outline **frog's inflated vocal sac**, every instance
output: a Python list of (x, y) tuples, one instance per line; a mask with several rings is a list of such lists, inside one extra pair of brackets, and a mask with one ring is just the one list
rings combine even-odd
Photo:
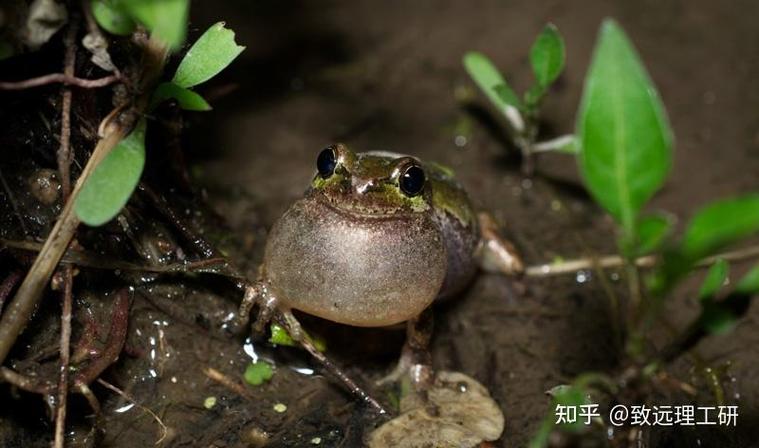
[[(292, 326), (297, 324), (290, 311), (294, 309), (332, 321), (356, 326), (377, 327), (408, 321), (408, 335), (399, 367), (391, 378), (395, 379), (408, 371), (417, 385), (429, 379), (429, 362), (426, 347), (429, 340), (429, 313), (423, 313), (435, 299), (455, 294), (467, 284), (478, 268), (509, 274), (520, 273), (522, 266), (511, 245), (498, 236), (492, 218), (475, 212), (466, 193), (446, 168), (404, 155), (387, 152), (354, 153), (341, 143), (323, 149), (317, 159), (317, 172), (304, 197), (293, 204), (273, 227), (268, 237), (259, 281), (241, 305), (241, 316), (247, 316), (255, 302), (260, 305), (259, 327), (277, 310)], [(289, 328), (295, 338), (300, 337), (298, 328)]]

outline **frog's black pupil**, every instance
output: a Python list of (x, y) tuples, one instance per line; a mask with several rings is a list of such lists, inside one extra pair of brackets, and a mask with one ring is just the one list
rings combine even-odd
[(420, 167), (412, 165), (405, 170), (401, 176), (399, 182), (401, 190), (408, 196), (416, 196), (423, 190), (426, 178), (424, 172)]
[(320, 152), (317, 158), (317, 168), (319, 173), (321, 177), (326, 178), (330, 177), (334, 172), (337, 162), (334, 150), (330, 146)]

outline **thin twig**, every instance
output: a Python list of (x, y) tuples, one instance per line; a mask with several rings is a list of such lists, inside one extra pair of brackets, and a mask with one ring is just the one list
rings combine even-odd
[[(222, 257), (180, 262), (163, 265), (146, 265), (106, 258), (100, 255), (78, 249), (68, 248), (61, 258), (60, 263), (65, 264), (74, 264), (78, 266), (96, 269), (162, 273), (170, 274), (175, 273), (199, 273), (214, 274), (226, 277), (236, 281), (245, 280), (245, 276), (236, 269), (230, 267), (230, 263), (227, 259)], [(0, 239), (0, 244), (13, 249), (37, 252), (41, 250), (42, 244), (31, 241), (17, 241)]]
[(115, 75), (109, 75), (101, 78), (91, 79), (78, 78), (64, 73), (54, 73), (20, 81), (11, 82), (7, 81), (0, 81), (0, 90), (22, 90), (57, 83), (61, 83), (82, 88), (98, 88), (107, 86), (120, 80), (119, 76)]
[(380, 415), (389, 415), (388, 411), (375, 399), (354, 382), (349, 376), (326, 356), (315, 347), (310, 337), (307, 336), (297, 320), (290, 311), (284, 311), (276, 310), (275, 321), (284, 328), (285, 328), (292, 338), (329, 372), (341, 382), (353, 394), (374, 410)]
[(244, 385), (230, 378), (221, 372), (211, 367), (203, 367), (203, 372), (209, 379), (220, 384), (228, 389), (249, 400), (254, 400), (255, 398), (251, 391), (247, 389)]
[(71, 325), (72, 307), (73, 266), (69, 265), (63, 267), (63, 286), (64, 284), (61, 324), (60, 347), (60, 362), (59, 377), (56, 406), (54, 448), (63, 448), (64, 444), (65, 422), (66, 418), (70, 356)]
[[(57, 161), (64, 203), (67, 200), (71, 190), (70, 181), (70, 175), (71, 153), (70, 147), (71, 127), (71, 114), (72, 92), (70, 88), (64, 85), (62, 96), (60, 146), (57, 155)], [(64, 75), (68, 77), (74, 77), (75, 73), (76, 49), (75, 41), (78, 28), (78, 23), (73, 20), (64, 40), (66, 50), (64, 58)]]
[(168, 436), (168, 429), (159, 416), (150, 409), (138, 403), (135, 399), (125, 392), (113, 385), (101, 379), (97, 379), (98, 383), (119, 395), (153, 417), (153, 419), (157, 422), (161, 429), (161, 434), (158, 440), (153, 445), (159, 445)]
[[(67, 406), (70, 357), (73, 275), (73, 265), (67, 265), (62, 268), (63, 288), (59, 358), (59, 377), (55, 415), (54, 448), (64, 448), (65, 440), (65, 426)], [(70, 148), (71, 126), (71, 111), (72, 93), (70, 88), (64, 86), (62, 96), (60, 144), (57, 156), (59, 175), (61, 181), (63, 200), (67, 200), (70, 193), (70, 173), (71, 153)], [(64, 38), (65, 53), (64, 60), (64, 74), (73, 78), (76, 58), (76, 47), (75, 42), (78, 29), (78, 21), (73, 19)]]
[[(605, 269), (622, 267), (625, 262), (621, 256), (615, 255), (609, 255), (605, 256), (593, 257), (575, 259), (557, 263), (551, 263), (528, 266), (524, 274), (529, 277), (546, 277), (558, 275), (571, 274), (580, 270), (589, 269), (596, 265), (601, 268)], [(708, 267), (716, 261), (722, 259), (729, 261), (737, 261), (759, 257), (759, 245), (755, 245), (744, 248), (717, 254), (703, 259), (696, 265), (699, 267)], [(635, 265), (641, 268), (650, 268), (656, 265), (659, 260), (656, 256), (650, 255), (648, 256), (640, 257), (635, 260)]]
[(16, 387), (25, 391), (42, 395), (49, 395), (55, 390), (55, 386), (53, 383), (35, 378), (31, 378), (6, 367), (0, 366), (0, 380), (9, 383)]

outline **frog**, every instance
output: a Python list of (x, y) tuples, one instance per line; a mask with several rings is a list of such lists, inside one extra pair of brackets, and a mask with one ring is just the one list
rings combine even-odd
[(304, 195), (293, 203), (275, 223), (268, 234), (258, 280), (246, 293), (237, 315), (246, 320), (254, 306), (260, 307), (253, 330), (262, 332), (275, 314), (297, 342), (308, 338), (293, 314), (294, 310), (338, 323), (360, 327), (389, 327), (406, 324), (406, 339), (396, 368), (376, 384), (386, 384), (407, 375), (416, 389), (423, 391), (432, 381), (433, 373), (428, 347), (432, 332), (432, 304), (458, 295), (480, 270), (518, 277), (525, 266), (513, 244), (501, 236), (492, 215), (475, 209), (466, 191), (449, 168), (408, 155), (385, 151), (353, 152), (346, 144), (336, 143), (322, 149), (316, 157), (316, 171)]

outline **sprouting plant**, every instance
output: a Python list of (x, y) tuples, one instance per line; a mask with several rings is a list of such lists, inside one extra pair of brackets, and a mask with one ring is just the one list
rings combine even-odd
[[(621, 344), (624, 349), (623, 372), (587, 372), (568, 384), (553, 389), (551, 409), (531, 443), (531, 447), (548, 446), (550, 433), (555, 430), (571, 433), (587, 431), (587, 425), (563, 422), (557, 425), (556, 409), (589, 405), (589, 397), (606, 396), (606, 404), (613, 404), (619, 395), (646, 400), (644, 389), (633, 389), (635, 384), (649, 383), (674, 360), (691, 349), (705, 336), (728, 332), (748, 308), (751, 296), (759, 292), (759, 264), (738, 280), (732, 290), (725, 291), (730, 265), (720, 252), (759, 232), (759, 193), (716, 201), (698, 210), (686, 225), (681, 237), (673, 237), (675, 220), (667, 213), (645, 213), (646, 204), (663, 185), (672, 165), (673, 137), (662, 102), (638, 55), (621, 27), (609, 18), (602, 24), (585, 82), (584, 90), (576, 121), (575, 137), (564, 137), (544, 145), (535, 142), (537, 107), (547, 88), (560, 72), (563, 65), (563, 44), (552, 24), (545, 27), (529, 54), (537, 83), (519, 100), (487, 58), (477, 53), (466, 54), (464, 64), (475, 82), (507, 118), (513, 132), (514, 141), (526, 157), (546, 146), (558, 150), (564, 143), (572, 142), (581, 178), (591, 196), (617, 222), (618, 248), (623, 260), (629, 292), (625, 307), (611, 306), (615, 328), (624, 327)], [(697, 297), (701, 308), (699, 315), (659, 351), (650, 341), (651, 330), (663, 317), (663, 306), (679, 283), (699, 266), (711, 265)], [(642, 276), (640, 262), (647, 255), (656, 261), (651, 270)], [(600, 415), (596, 427), (607, 426)], [(715, 399), (719, 401), (724, 398), (717, 392)]]
[(522, 168), (527, 175), (533, 172), (533, 158), (536, 153), (555, 150), (573, 153), (575, 149), (573, 136), (567, 135), (544, 142), (537, 142), (539, 110), (542, 99), (563, 70), (565, 62), (565, 53), (564, 42), (556, 27), (549, 23), (544, 28), (531, 47), (529, 57), (534, 77), (534, 83), (523, 95), (521, 99), (509, 85), (499, 71), (487, 56), (478, 52), (469, 52), (464, 56), (463, 63), (468, 73), (506, 120), (514, 143), (519, 149), (523, 156)]
[[(92, 226), (103, 225), (117, 215), (127, 202), (138, 183), (144, 167), (146, 119), (142, 117), (129, 135), (120, 142), (98, 166), (84, 185), (75, 203), (75, 212), (81, 221)], [(152, 95), (148, 111), (155, 109), (161, 102), (173, 98), (182, 109), (193, 111), (206, 111), (212, 108), (202, 96), (191, 89), (215, 76), (231, 63), (245, 48), (235, 43), (234, 32), (225, 28), (223, 23), (219, 22), (209, 28), (191, 47), (180, 63), (171, 81), (158, 84)], [(174, 22), (180, 22), (186, 28), (186, 1), (173, 0), (164, 2), (151, 2), (127, 0), (110, 2), (95, 0), (92, 4), (98, 22), (108, 30), (118, 34), (133, 31), (133, 20), (137, 20), (164, 36), (168, 45), (173, 47), (182, 42), (185, 33), (174, 28)], [(172, 21), (162, 16), (170, 7), (177, 14)], [(155, 19), (156, 14), (161, 20)]]

